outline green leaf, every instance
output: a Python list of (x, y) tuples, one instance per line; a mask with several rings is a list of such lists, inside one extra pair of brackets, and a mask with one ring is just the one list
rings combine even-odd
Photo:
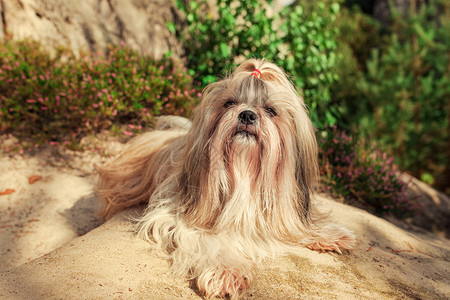
[(224, 58), (226, 58), (230, 57), (230, 51), (228, 45), (226, 43), (222, 43), (219, 45), (220, 51), (221, 53)]
[(175, 23), (171, 22), (166, 22), (166, 27), (168, 28), (169, 32), (171, 32), (173, 35), (176, 31), (176, 27)]
[(216, 77), (216, 76), (211, 75), (207, 75), (202, 78), (202, 82), (204, 86), (205, 85), (215, 82), (217, 78)]

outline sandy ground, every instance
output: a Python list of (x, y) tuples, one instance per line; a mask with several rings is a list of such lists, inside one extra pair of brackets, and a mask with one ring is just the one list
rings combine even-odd
[[(0, 235), (0, 299), (199, 299), (196, 291), (187, 280), (170, 274), (170, 265), (158, 247), (137, 238), (127, 217), (132, 212), (126, 211), (104, 224), (97, 214), (97, 201), (93, 192), (96, 180), (93, 164), (106, 162), (108, 154), (115, 155), (123, 146), (117, 142), (102, 138), (88, 142), (91, 150), (76, 152), (50, 146), (35, 152), (14, 155), (0, 154), (0, 195)], [(285, 257), (256, 266), (253, 285), (243, 298), (252, 299), (450, 299), (450, 241), (429, 233), (419, 233), (405, 230), (383, 219), (374, 216), (362, 210), (321, 197), (318, 200), (322, 210), (330, 210), (335, 221), (353, 230), (358, 237), (358, 244), (355, 250), (344, 255), (322, 254), (306, 249), (299, 249), (299, 256)], [(4, 147), (14, 143), (14, 139), (3, 137), (0, 144)]]
[[(111, 138), (107, 141), (92, 138), (84, 141), (86, 148), (84, 152), (67, 150), (63, 147), (51, 146), (45, 146), (36, 150), (19, 153), (0, 154), (0, 270), (11, 268), (32, 260), (45, 254), (86, 233), (103, 223), (102, 219), (98, 217), (98, 209), (97, 200), (93, 192), (97, 179), (94, 167), (95, 162), (100, 164), (108, 160), (107, 156), (119, 152), (123, 145)], [(1, 136), (0, 141), (0, 150), (13, 147), (17, 140), (9, 136)]]

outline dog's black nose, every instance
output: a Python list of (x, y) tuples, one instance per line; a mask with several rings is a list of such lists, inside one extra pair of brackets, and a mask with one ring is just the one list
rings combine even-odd
[(248, 125), (252, 124), (256, 121), (257, 117), (257, 116), (254, 112), (249, 110), (245, 110), (240, 113), (238, 117), (241, 122), (246, 125)]

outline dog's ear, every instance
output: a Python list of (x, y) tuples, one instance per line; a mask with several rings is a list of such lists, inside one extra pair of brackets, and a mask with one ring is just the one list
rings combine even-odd
[(296, 139), (296, 176), (301, 212), (299, 212), (304, 220), (308, 222), (311, 198), (318, 181), (319, 176), (318, 159), (318, 148), (314, 130), (310, 120), (307, 115), (303, 107), (297, 111), (293, 117), (295, 123)]
[(222, 116), (221, 116), (219, 99), (228, 86), (229, 80), (225, 79), (218, 82), (211, 84), (204, 90), (202, 98), (199, 104), (193, 113), (192, 128), (187, 132), (185, 150), (183, 154), (183, 159), (184, 163), (179, 181), (180, 189), (181, 208), (186, 222), (192, 226), (207, 228), (211, 228), (217, 219), (222, 209), (223, 204), (220, 194), (221, 189), (218, 177), (216, 173), (224, 169), (215, 164), (223, 163), (219, 152), (215, 157), (214, 150), (221, 151), (221, 149), (213, 149), (214, 145), (212, 145), (213, 136)]
[(193, 147), (189, 153), (186, 153), (186, 158), (179, 181), (180, 188), (179, 191), (180, 206), (183, 217), (188, 225), (189, 226), (204, 228), (211, 228), (214, 224), (215, 217), (221, 212), (217, 202), (217, 198), (212, 197), (208, 197), (209, 165), (209, 161), (210, 159), (207, 150), (200, 147)]

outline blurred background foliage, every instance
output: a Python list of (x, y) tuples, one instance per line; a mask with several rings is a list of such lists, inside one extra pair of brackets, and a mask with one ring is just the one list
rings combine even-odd
[(201, 0), (176, 0), (177, 6), (185, 15), (184, 23), (167, 23), (168, 29), (182, 39), (186, 56), (183, 60), (168, 55), (161, 60), (141, 56), (123, 45), (110, 48), (107, 54), (86, 53), (76, 56), (66, 49), (59, 49), (52, 55), (36, 42), (5, 40), (0, 46), (0, 130), (21, 135), (34, 134), (37, 139), (71, 143), (83, 136), (105, 129), (115, 129), (130, 136), (151, 124), (153, 116), (161, 114), (175, 114), (187, 116), (199, 97), (201, 88), (223, 76), (245, 58), (267, 58), (283, 68), (304, 97), (319, 137), (322, 173), (324, 180), (334, 193), (369, 206), (377, 213), (391, 213), (403, 218), (421, 209), (404, 197), (405, 183), (399, 182), (397, 168), (408, 172), (450, 195), (450, 0), (419, 0), (399, 1), (408, 5), (399, 8), (395, 0), (386, 0), (388, 14), (381, 18), (374, 18), (376, 1), (352, 0), (295, 1), (291, 5), (283, 7), (273, 1)]
[[(390, 0), (391, 17), (385, 25), (363, 13), (358, 5), (343, 9), (336, 23), (340, 31), (338, 39), (340, 45), (339, 49), (337, 69), (339, 79), (332, 87), (333, 105), (337, 105), (342, 114), (338, 121), (340, 128), (351, 131), (362, 139), (373, 141), (382, 149), (395, 157), (401, 168), (449, 193), (450, 173), (450, 1), (432, 0), (419, 5), (414, 1), (409, 1), (408, 12), (400, 12)], [(354, 3), (360, 3), (368, 9), (367, 1), (349, 1)]]

